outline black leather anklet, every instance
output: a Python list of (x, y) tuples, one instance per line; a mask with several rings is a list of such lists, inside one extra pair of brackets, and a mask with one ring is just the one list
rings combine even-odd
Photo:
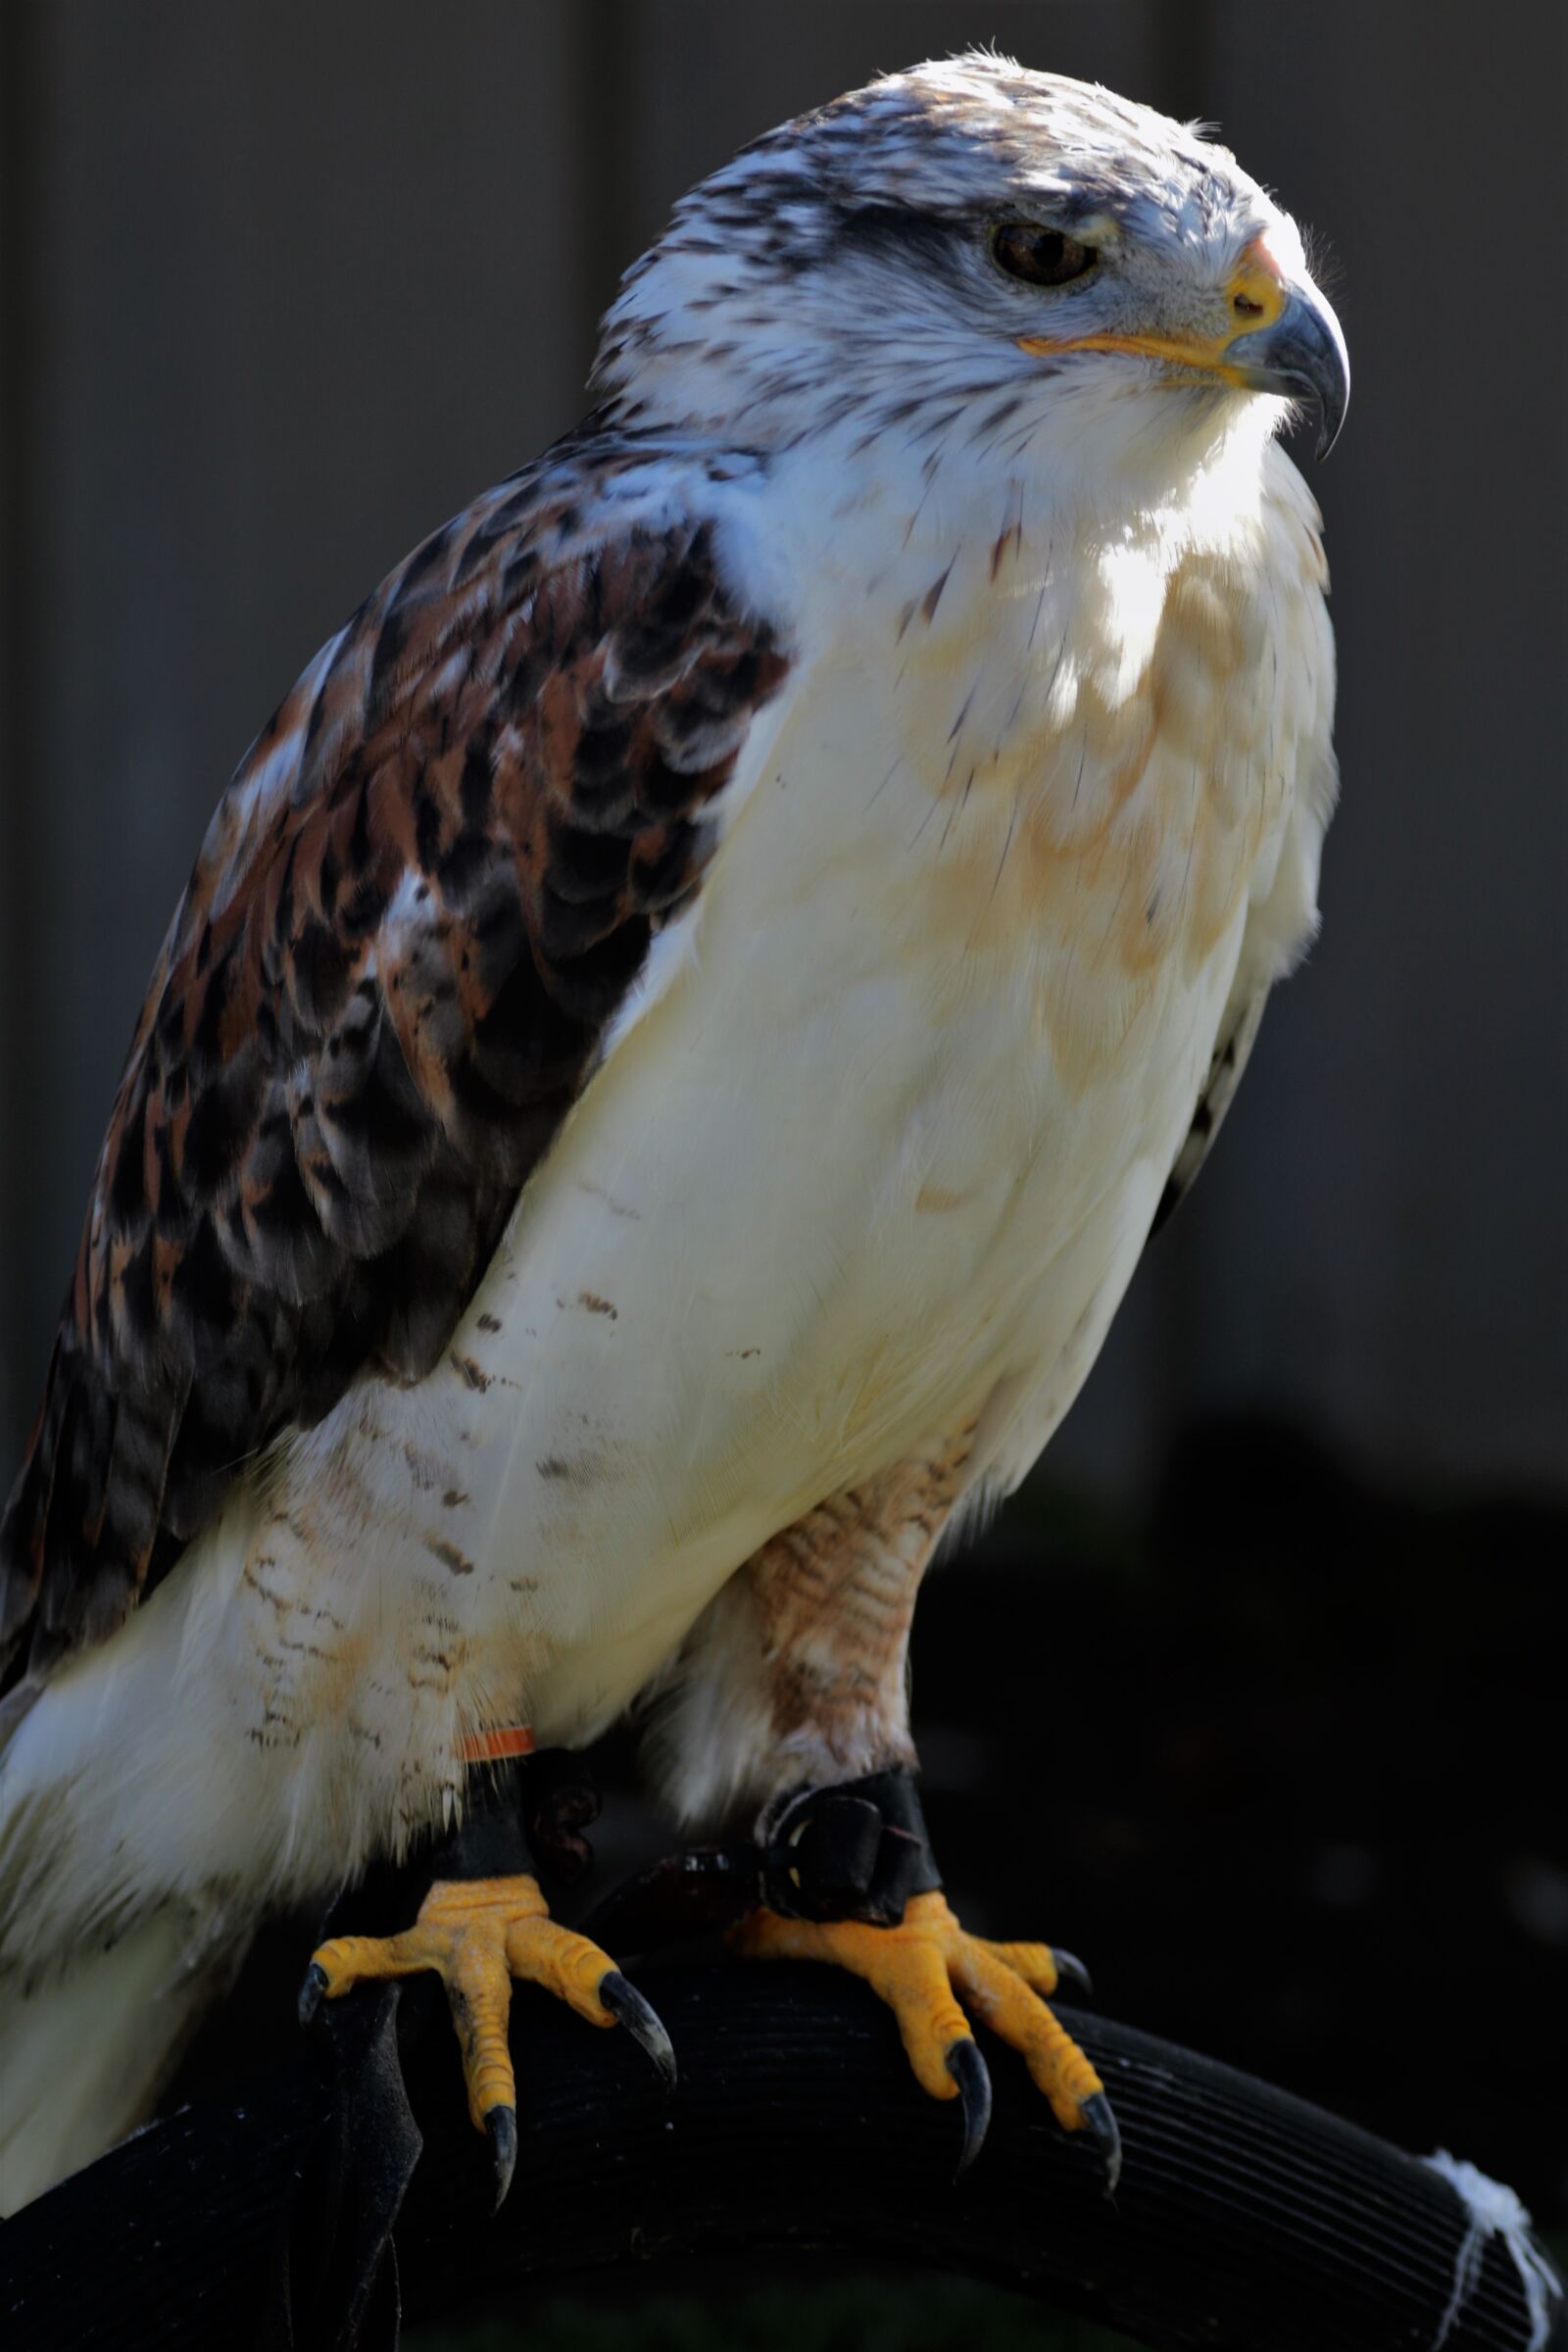
[(582, 1832), (599, 1817), (600, 1796), (584, 1757), (571, 1750), (557, 1748), (538, 1751), (518, 1759), (473, 1766), (469, 1773), (465, 1817), (431, 1851), (431, 1874), (434, 1879), (460, 1881), (532, 1874), (548, 1886), (565, 1887), (576, 1884), (592, 1865), (592, 1849)]
[(858, 1918), (876, 1925), (898, 1925), (911, 1896), (941, 1888), (942, 1881), (933, 1857), (913, 1772), (894, 1767), (848, 1783), (800, 1788), (767, 1807), (759, 1830), (760, 1888), (764, 1904), (783, 1915), (820, 1921)]

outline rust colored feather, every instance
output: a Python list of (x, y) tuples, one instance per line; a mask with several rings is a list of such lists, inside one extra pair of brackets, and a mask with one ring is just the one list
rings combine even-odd
[(486, 496), (417, 548), (313, 662), (251, 750), (216, 812), (153, 977), (111, 1116), (41, 1409), (0, 1530), (0, 1666), (39, 1676), (58, 1656), (109, 1633), (216, 1510), (237, 1466), (283, 1430), (318, 1419), (367, 1366), (415, 1381), (439, 1359), (519, 1192), (584, 1083), (659, 924), (697, 888), (711, 843), (704, 811), (731, 775), (753, 712), (781, 685), (787, 662), (767, 632), (726, 603), (707, 527), (691, 521), (593, 535), (605, 481), (637, 462), (613, 443), (585, 436)]

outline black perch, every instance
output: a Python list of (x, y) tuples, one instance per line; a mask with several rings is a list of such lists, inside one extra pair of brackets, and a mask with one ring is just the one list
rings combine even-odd
[[(638, 1973), (674, 2039), (680, 2079), (670, 2094), (624, 2034), (592, 2032), (558, 2003), (520, 1991), (513, 2009), (520, 2136), (512, 2197), (493, 2217), (490, 2150), (467, 2122), (446, 2031), (404, 2034), (414, 2121), (391, 2071), (378, 2091), (376, 2046), (389, 2043), (400, 2004), (388, 1994), (332, 2030), (357, 2036), (361, 2109), (342, 2137), (321, 2052), (304, 2046), (297, 2069), (169, 2116), (0, 2228), (0, 2334), (9, 2352), (267, 2343), (302, 2352), (348, 2342), (377, 2352), (397, 2341), (397, 2307), (412, 2325), (611, 2263), (780, 2246), (964, 2272), (1104, 2322), (1164, 2352), (1539, 2352), (1568, 2348), (1560, 2297), (1538, 2270), (1535, 2316), (1520, 2262), (1502, 2236), (1481, 2234), (1447, 2180), (1361, 2130), (1231, 2069), (1093, 2014), (1062, 2012), (1104, 2079), (1121, 2130), (1125, 2164), (1113, 2201), (1094, 2148), (1056, 2128), (1013, 2054), (990, 2045), (996, 2113), (980, 2161), (957, 2184), (958, 2109), (929, 2100), (912, 2082), (889, 2016), (865, 1989), (832, 1970), (775, 1964), (760, 1969), (668, 1966)], [(374, 2268), (375, 2211), (397, 2209), (395, 2254)]]

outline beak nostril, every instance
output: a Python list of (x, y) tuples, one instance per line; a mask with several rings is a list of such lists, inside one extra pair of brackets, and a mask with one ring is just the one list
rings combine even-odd
[(1238, 317), (1262, 317), (1264, 307), (1261, 303), (1253, 300), (1243, 293), (1237, 292), (1233, 298), (1233, 310)]

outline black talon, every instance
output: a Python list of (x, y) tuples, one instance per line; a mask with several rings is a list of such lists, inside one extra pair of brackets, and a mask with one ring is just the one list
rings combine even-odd
[(672, 2043), (655, 2009), (617, 1970), (607, 1971), (600, 1981), (597, 1991), (603, 2003), (652, 2060), (668, 2090), (676, 2082), (676, 2063)]
[(956, 2082), (963, 2121), (963, 2139), (955, 2179), (960, 2179), (976, 2159), (985, 2138), (992, 2112), (992, 2084), (983, 2055), (973, 2038), (963, 2038), (953, 2043), (945, 2054), (946, 2069)]
[(301, 2027), (308, 2027), (316, 2013), (328, 1983), (326, 1972), (314, 1959), (307, 1970), (298, 2000), (298, 2016)]
[(1120, 2134), (1109, 2100), (1102, 2090), (1081, 2101), (1079, 2107), (1083, 2130), (1093, 2140), (1104, 2163), (1106, 2179), (1104, 2194), (1113, 2198), (1121, 2175), (1122, 2153)]
[(486, 2132), (490, 2145), (496, 2187), (494, 2210), (499, 2211), (511, 2187), (516, 2162), (518, 2143), (516, 2116), (514, 2108), (498, 2104), (487, 2111), (484, 2120)]
[(1060, 1947), (1052, 1946), (1052, 1951), (1059, 1985), (1065, 1983), (1086, 1998), (1093, 2000), (1093, 1985), (1089, 1971), (1075, 1955)]

